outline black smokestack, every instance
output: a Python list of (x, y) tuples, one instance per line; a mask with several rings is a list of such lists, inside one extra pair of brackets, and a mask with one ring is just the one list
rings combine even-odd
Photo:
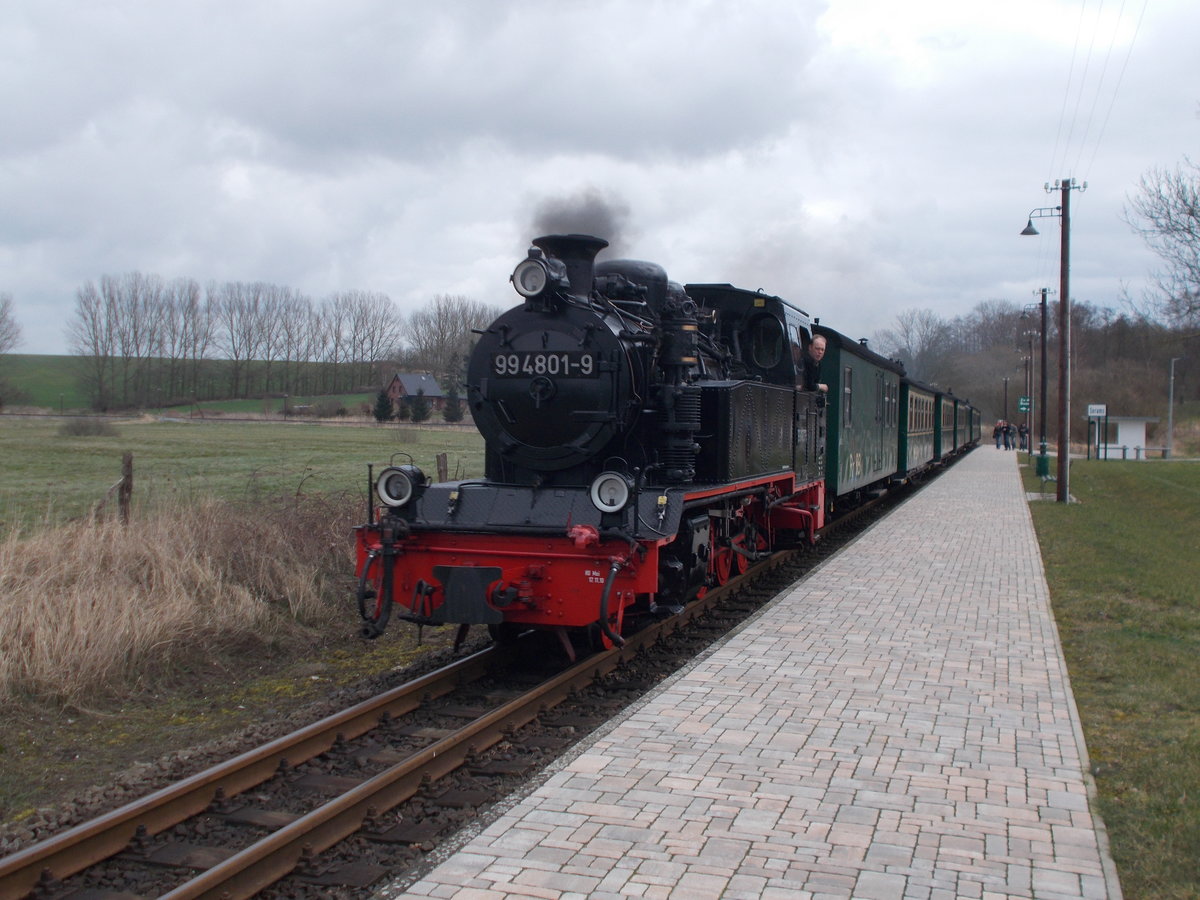
[(630, 210), (627, 204), (615, 197), (605, 197), (599, 190), (589, 187), (570, 197), (548, 198), (542, 201), (535, 210), (532, 233), (539, 235), (564, 234), (578, 234), (593, 235), (608, 241), (610, 254), (622, 256), (626, 252), (624, 234)]
[(562, 261), (566, 266), (571, 293), (585, 299), (591, 295), (594, 277), (594, 259), (597, 253), (608, 245), (603, 239), (581, 234), (568, 234), (566, 235), (546, 235), (533, 240), (533, 244), (545, 253)]

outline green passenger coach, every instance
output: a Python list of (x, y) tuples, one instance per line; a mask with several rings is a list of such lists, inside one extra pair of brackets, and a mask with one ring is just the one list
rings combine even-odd
[(821, 381), (828, 385), (827, 414), (826, 494), (830, 500), (849, 499), (848, 495), (885, 488), (889, 479), (897, 472), (900, 423), (900, 385), (903, 372), (901, 365), (869, 350), (864, 342), (856, 341), (824, 326), (816, 325), (813, 330), (827, 339), (827, 350), (821, 365)]
[(933, 388), (904, 378), (901, 382), (901, 415), (906, 416), (907, 427), (901, 429), (899, 445), (899, 464), (897, 474), (898, 479), (907, 479), (911, 473), (921, 471), (937, 459), (935, 448), (935, 412), (937, 408), (939, 395)]

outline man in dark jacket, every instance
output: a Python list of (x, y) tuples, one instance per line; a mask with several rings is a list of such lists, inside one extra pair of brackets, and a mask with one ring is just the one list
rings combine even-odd
[(825, 336), (815, 335), (810, 343), (804, 359), (804, 384), (805, 390), (827, 393), (828, 385), (820, 382), (820, 365), (826, 351), (827, 342)]

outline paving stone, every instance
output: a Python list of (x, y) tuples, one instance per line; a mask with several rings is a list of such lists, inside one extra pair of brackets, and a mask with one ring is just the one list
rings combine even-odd
[(532, 896), (757, 897), (924, 900), (959, 898), (1120, 898), (1120, 889), (1089, 799), (1085, 753), (1049, 602), (1041, 559), (1013, 454), (984, 446), (971, 453), (680, 675), (663, 683), (642, 703), (448, 860), (398, 897), (514, 898)]

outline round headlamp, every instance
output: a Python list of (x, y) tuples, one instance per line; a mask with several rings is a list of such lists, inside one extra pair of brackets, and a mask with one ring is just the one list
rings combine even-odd
[(627, 506), (632, 495), (632, 482), (627, 476), (621, 473), (612, 471), (606, 471), (598, 475), (593, 481), (589, 490), (589, 497), (594, 506), (603, 513), (614, 513), (623, 509)]
[(400, 508), (410, 502), (418, 488), (423, 487), (427, 481), (423, 473), (416, 465), (405, 465), (401, 466), (390, 466), (381, 471), (376, 481), (376, 493), (383, 504), (393, 508)]
[(527, 258), (517, 265), (512, 274), (511, 280), (518, 293), (527, 298), (537, 296), (545, 290), (550, 279), (548, 268), (544, 260), (540, 258)]

